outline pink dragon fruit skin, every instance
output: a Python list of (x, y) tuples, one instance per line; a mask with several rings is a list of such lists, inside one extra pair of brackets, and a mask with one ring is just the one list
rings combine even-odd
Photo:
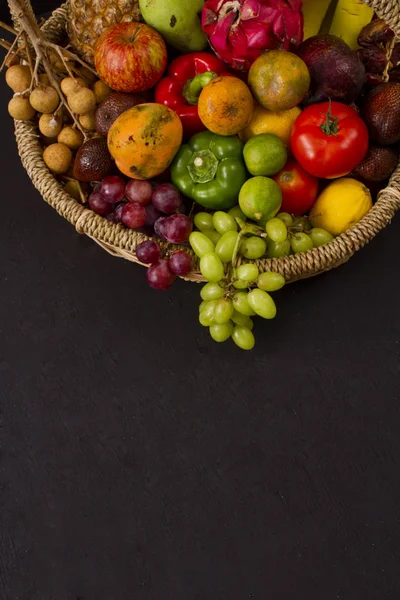
[(302, 0), (206, 0), (204, 6), (202, 14), (202, 26), (214, 51), (222, 60), (238, 70), (248, 70), (256, 58), (266, 50), (279, 48), (290, 50), (298, 46), (303, 41), (303, 27)]

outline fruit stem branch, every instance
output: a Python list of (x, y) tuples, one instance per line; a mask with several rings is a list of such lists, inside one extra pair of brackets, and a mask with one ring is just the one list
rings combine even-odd
[[(57, 92), (60, 98), (61, 103), (64, 105), (71, 116), (75, 125), (83, 135), (85, 140), (88, 138), (87, 133), (80, 124), (72, 110), (70, 108), (53, 71), (48, 55), (48, 49), (54, 50), (61, 56), (62, 52), (81, 63), (84, 67), (91, 68), (78, 57), (72, 53), (63, 49), (47, 40), (40, 29), (38, 24), (33, 15), (29, 14), (23, 4), (23, 0), (9, 0), (10, 9), (14, 12), (19, 24), (21, 32), (25, 33), (31, 44), (36, 55), (36, 60), (30, 88), (34, 86), (39, 65), (42, 65), (49, 79), (50, 84)], [(62, 61), (65, 67), (65, 61)], [(20, 33), (15, 32), (18, 36)]]
[(0, 21), (0, 28), (4, 29), (5, 30), (14, 35), (17, 35), (18, 32), (13, 28), (7, 24), (2, 21)]
[(7, 64), (8, 60), (10, 57), (16, 45), (23, 34), (25, 32), (21, 31), (16, 36), (13, 42), (9, 48), (7, 53), (0, 67), (0, 72), (2, 71)]
[(70, 58), (70, 59), (78, 62), (87, 69), (91, 71), (94, 75), (98, 76), (95, 70), (78, 56), (66, 48), (61, 48), (55, 44), (54, 44), (50, 42), (46, 42), (46, 45), (52, 48), (58, 52), (62, 52), (65, 58), (65, 56)]

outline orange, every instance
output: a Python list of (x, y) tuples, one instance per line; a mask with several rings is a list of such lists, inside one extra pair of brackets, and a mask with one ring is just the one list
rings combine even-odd
[(267, 109), (256, 103), (254, 109), (251, 119), (246, 128), (239, 133), (239, 137), (243, 142), (247, 142), (252, 137), (264, 133), (268, 133), (276, 135), (289, 147), (291, 133), (294, 122), (301, 113), (301, 108), (295, 107), (286, 111), (274, 112)]
[(305, 98), (310, 86), (310, 74), (306, 64), (300, 57), (284, 50), (272, 50), (263, 54), (255, 60), (250, 69), (248, 77), (248, 82), (255, 98), (259, 104), (272, 111), (285, 111), (297, 106)]
[(247, 85), (238, 78), (229, 76), (222, 76), (214, 79), (207, 85), (203, 89), (200, 95), (198, 103), (198, 112), (201, 120), (207, 129), (214, 133), (227, 136), (236, 134), (246, 127), (251, 118), (253, 110), (253, 100), (251, 92)]
[(127, 110), (118, 117), (109, 130), (107, 140), (109, 150), (119, 170), (130, 178), (142, 180), (149, 179), (160, 174), (168, 168), (180, 146), (182, 141), (183, 129), (180, 119), (174, 111), (163, 105), (154, 103), (144, 103)]

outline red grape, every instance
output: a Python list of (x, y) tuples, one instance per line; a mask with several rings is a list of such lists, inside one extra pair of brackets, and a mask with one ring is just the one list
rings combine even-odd
[(123, 223), (128, 227), (134, 229), (141, 227), (145, 224), (146, 218), (146, 213), (145, 208), (136, 203), (129, 202), (124, 205), (122, 210), (122, 214), (121, 218)]
[(170, 269), (167, 260), (160, 260), (159, 262), (149, 267), (146, 274), (146, 278), (149, 285), (153, 288), (157, 290), (165, 290), (169, 288), (175, 282), (176, 276)]
[(155, 188), (152, 195), (152, 203), (156, 208), (162, 212), (167, 214), (172, 213), (177, 210), (181, 203), (182, 199), (179, 191), (174, 185), (167, 183), (162, 183)]
[(140, 262), (147, 264), (154, 264), (158, 262), (160, 258), (160, 250), (158, 245), (153, 241), (149, 240), (139, 244), (136, 249), (136, 255)]
[(143, 206), (150, 204), (152, 198), (153, 190), (151, 183), (147, 181), (132, 180), (127, 183), (125, 188), (125, 192), (126, 198), (130, 201), (135, 202)]
[(165, 231), (164, 235), (168, 242), (179, 244), (187, 240), (188, 240), (189, 236), (192, 231), (192, 221), (186, 216), (178, 213), (168, 217), (165, 223)]
[(98, 190), (107, 202), (112, 203), (117, 203), (123, 200), (125, 196), (125, 184), (124, 180), (120, 177), (113, 175), (111, 175), (104, 178), (101, 182), (99, 190)]
[(121, 223), (122, 221), (122, 211), (126, 203), (122, 202), (123, 203), (118, 204), (114, 210), (114, 222), (117, 223)]
[(162, 216), (158, 218), (154, 224), (154, 230), (157, 235), (162, 239), (166, 239), (165, 235), (166, 227), (166, 223), (168, 219), (168, 217), (164, 216)]
[(105, 216), (112, 212), (113, 208), (111, 204), (107, 202), (99, 192), (93, 192), (88, 198), (88, 204), (91, 209), (96, 213), (102, 216)]
[(149, 205), (145, 207), (146, 213), (146, 223), (145, 225), (150, 227), (153, 228), (155, 223), (160, 216), (161, 218), (161, 213), (151, 204), (149, 204)]
[(187, 252), (180, 250), (171, 255), (169, 259), (169, 266), (173, 273), (177, 275), (182, 276), (187, 275), (192, 269), (193, 265), (193, 261), (191, 256)]

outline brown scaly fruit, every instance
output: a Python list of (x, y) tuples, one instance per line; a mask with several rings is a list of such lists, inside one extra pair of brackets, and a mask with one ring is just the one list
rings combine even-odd
[(371, 144), (368, 151), (367, 155), (354, 171), (354, 175), (361, 177), (364, 181), (371, 182), (378, 182), (388, 180), (393, 173), (398, 165), (399, 157), (398, 153), (392, 148), (382, 147)]
[(95, 181), (99, 181), (111, 173), (114, 169), (114, 164), (107, 147), (107, 141), (103, 138), (92, 138), (84, 143), (77, 152), (74, 163), (73, 170), (73, 177), (78, 180), (88, 182)]
[(150, 99), (148, 94), (131, 94), (120, 92), (112, 92), (98, 107), (95, 113), (95, 119), (96, 131), (103, 136), (107, 136), (109, 129), (116, 119), (125, 111), (139, 104), (149, 102)]
[(361, 112), (369, 130), (371, 140), (382, 146), (386, 146), (394, 144), (400, 140), (400, 83), (386, 83), (379, 86), (369, 92), (364, 101)]
[(99, 38), (105, 30), (116, 23), (125, 22), (138, 21), (142, 20), (139, 4), (139, 0), (110, 0), (108, 3), (103, 0), (69, 0), (68, 7), (67, 30), (70, 42), (80, 56), (90, 64), (94, 64), (93, 57), (94, 48)]

